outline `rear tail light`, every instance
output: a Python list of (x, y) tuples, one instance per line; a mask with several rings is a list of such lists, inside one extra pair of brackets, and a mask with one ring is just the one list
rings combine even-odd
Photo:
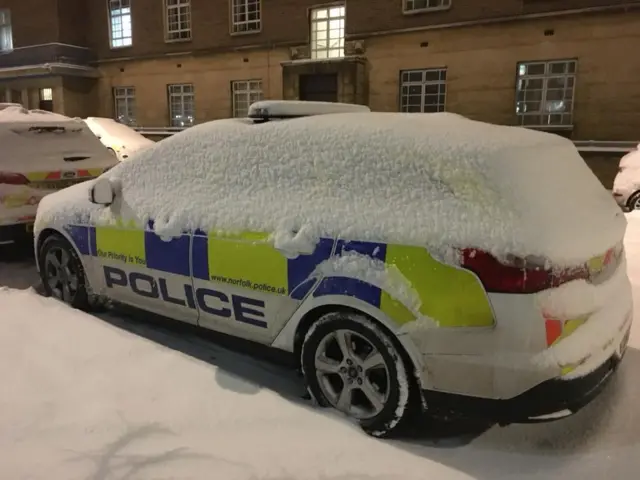
[(4, 172), (0, 171), (0, 184), (19, 185), (25, 185), (30, 183), (28, 178), (23, 175), (18, 173), (8, 172)]
[(556, 269), (550, 268), (545, 260), (537, 257), (530, 257), (522, 258), (510, 255), (501, 260), (484, 251), (476, 249), (462, 249), (461, 254), (461, 266), (475, 273), (479, 278), (488, 292), (503, 293), (534, 293), (558, 286), (573, 280), (589, 278), (589, 271), (586, 265), (574, 268)]

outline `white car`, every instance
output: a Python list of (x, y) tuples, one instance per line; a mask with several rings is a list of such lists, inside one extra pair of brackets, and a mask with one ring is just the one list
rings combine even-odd
[(116, 163), (83, 123), (64, 116), (41, 110), (27, 110), (17, 104), (0, 104), (0, 244), (10, 244), (28, 239), (32, 228), (37, 206), (43, 196), (73, 184), (97, 177)]
[(623, 156), (619, 163), (618, 173), (615, 178), (612, 192), (617, 203), (626, 211), (640, 209), (640, 144), (636, 149)]
[(93, 117), (89, 117), (83, 120), (95, 135), (100, 139), (104, 146), (121, 161), (126, 160), (134, 154), (151, 146), (155, 143), (142, 135), (133, 129), (110, 118)]
[(159, 143), (87, 184), (77, 185), (44, 199), (37, 212), (35, 254), (45, 291), (75, 307), (88, 309), (100, 296), (178, 320), (288, 351), (301, 367), (309, 391), (319, 404), (342, 411), (375, 437), (392, 434), (420, 413), (447, 418), (457, 415), (479, 416), (502, 423), (551, 420), (573, 414), (600, 392), (624, 355), (632, 320), (632, 299), (623, 246), (626, 218), (568, 140), (550, 134), (477, 122), (452, 114), (374, 113), (346, 105), (298, 104), (286, 115), (287, 102), (252, 105), (249, 119), (218, 120), (193, 127)]

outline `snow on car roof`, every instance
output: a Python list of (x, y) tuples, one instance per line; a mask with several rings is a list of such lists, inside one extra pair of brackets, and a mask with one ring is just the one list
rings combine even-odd
[[(310, 241), (322, 236), (426, 246), (460, 246), (481, 248), (495, 254), (542, 255), (558, 263), (570, 264), (600, 254), (622, 239), (626, 222), (618, 207), (579, 155), (572, 142), (561, 137), (517, 127), (500, 126), (474, 121), (455, 114), (352, 113), (323, 115), (259, 124), (228, 120), (215, 121), (194, 126), (155, 145), (138, 156), (136, 161), (119, 165), (106, 174), (123, 185), (124, 214), (141, 222), (152, 217), (160, 235), (178, 235), (184, 229), (273, 232), (275, 238), (306, 238)], [(40, 204), (39, 214), (46, 223), (46, 215), (63, 216), (94, 211), (109, 216), (109, 211), (78, 201), (86, 198), (86, 190), (73, 188)]]
[(42, 122), (75, 121), (69, 117), (55, 113), (37, 109), (29, 110), (18, 104), (8, 104), (0, 104), (0, 122), (6, 123), (25, 122)]
[(371, 112), (369, 107), (361, 105), (342, 103), (303, 101), (277, 100), (267, 100), (253, 103), (249, 108), (248, 117), (253, 118), (276, 118), (297, 117), (341, 113)]

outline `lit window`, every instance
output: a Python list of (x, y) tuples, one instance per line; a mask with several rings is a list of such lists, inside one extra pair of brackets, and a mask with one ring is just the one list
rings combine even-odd
[(108, 0), (109, 4), (110, 28), (110, 36), (111, 48), (117, 48), (131, 46), (132, 44), (132, 32), (131, 11), (130, 4), (131, 0)]
[(245, 80), (241, 81), (232, 81), (232, 97), (233, 117), (247, 117), (249, 108), (250, 105), (263, 99), (262, 84), (262, 80)]
[(136, 112), (135, 87), (113, 87), (114, 107), (114, 116), (116, 121), (123, 124), (132, 126), (136, 125)]
[(168, 85), (169, 104), (170, 124), (173, 127), (189, 127), (193, 125), (194, 121), (194, 88), (192, 84), (176, 84), (172, 85)]
[(191, 4), (190, 0), (166, 0), (166, 40), (170, 41), (191, 40)]
[(44, 88), (40, 89), (40, 100), (47, 101), (52, 101), (53, 99), (53, 95), (52, 88)]
[(240, 33), (259, 32), (261, 28), (261, 0), (231, 0), (232, 8), (232, 33)]
[(344, 56), (345, 24), (345, 5), (313, 9), (311, 13), (311, 58), (316, 59), (339, 58)]
[(575, 80), (577, 65), (577, 60), (557, 60), (553, 61), (533, 62), (523, 62), (518, 64), (517, 71), (516, 100), (516, 112), (520, 125), (528, 127), (555, 127), (572, 126)]
[(8, 51), (13, 50), (12, 30), (10, 10), (8, 9), (0, 9), (0, 51)]
[(434, 10), (441, 10), (446, 9), (451, 7), (452, 0), (404, 0), (403, 4), (403, 8), (405, 13), (410, 13)]
[(438, 68), (436, 69), (408, 70), (401, 72), (400, 99), (400, 111), (405, 112), (413, 113), (440, 112), (445, 111), (446, 91), (446, 68)]

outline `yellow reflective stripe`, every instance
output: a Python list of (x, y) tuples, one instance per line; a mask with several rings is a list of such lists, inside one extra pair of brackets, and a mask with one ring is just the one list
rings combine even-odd
[(117, 261), (130, 264), (142, 265), (146, 265), (145, 244), (145, 235), (143, 229), (133, 228), (116, 227), (96, 227), (96, 246), (98, 256), (108, 260)]
[[(492, 326), (494, 322), (493, 313), (486, 293), (480, 282), (471, 272), (441, 263), (432, 257), (425, 248), (390, 244), (387, 248), (385, 264), (396, 266), (418, 294), (421, 301), (420, 313), (436, 322), (441, 327), (479, 327)], [(383, 294), (381, 300), (381, 310), (401, 323), (405, 323), (408, 317), (407, 312), (402, 312), (389, 296)]]
[(382, 291), (381, 298), (381, 304), (380, 309), (390, 318), (400, 325), (408, 323), (415, 320), (416, 316), (404, 305), (389, 295), (386, 291)]
[(104, 168), (89, 168), (91, 169), (87, 169), (91, 177), (97, 177), (104, 173)]
[(32, 182), (44, 181), (53, 172), (49, 171), (44, 171), (46, 172), (32, 172), (26, 173), (24, 174), (27, 179)]
[(220, 234), (220, 232), (210, 232), (208, 240), (208, 263), (211, 280), (249, 289), (284, 295), (288, 295), (288, 268), (287, 259), (277, 250), (273, 246), (269, 239), (270, 235), (262, 232), (245, 232), (234, 234)]

